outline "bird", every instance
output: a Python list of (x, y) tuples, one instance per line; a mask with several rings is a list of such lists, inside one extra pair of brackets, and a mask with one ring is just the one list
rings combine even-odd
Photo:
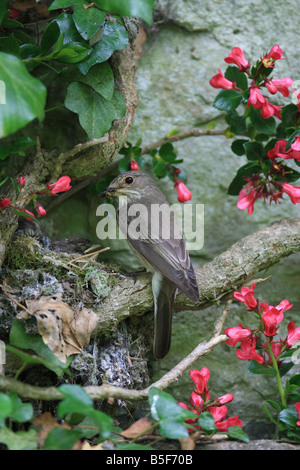
[[(152, 289), (154, 301), (154, 330), (153, 353), (155, 359), (161, 359), (166, 356), (170, 349), (172, 329), (172, 319), (175, 299), (178, 289), (182, 292), (194, 303), (199, 302), (199, 292), (195, 274), (187, 248), (186, 243), (172, 210), (164, 195), (155, 182), (149, 175), (139, 170), (125, 172), (116, 177), (102, 194), (109, 199), (113, 198), (116, 202), (117, 214), (117, 219), (120, 229), (124, 233), (131, 248), (146, 270), (152, 272)], [(153, 216), (151, 212), (154, 206), (169, 209), (169, 220), (164, 216), (160, 217), (157, 213)], [(139, 217), (130, 216), (130, 211), (136, 207), (139, 208)], [(163, 233), (163, 221), (167, 230)], [(139, 219), (139, 224), (134, 223)]]

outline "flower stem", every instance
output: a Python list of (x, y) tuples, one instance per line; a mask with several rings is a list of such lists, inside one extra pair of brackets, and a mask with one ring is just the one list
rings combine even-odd
[(283, 387), (280, 376), (280, 374), (276, 358), (275, 357), (272, 350), (271, 345), (270, 339), (268, 337), (267, 341), (268, 345), (268, 351), (272, 361), (273, 366), (276, 371), (276, 379), (282, 403), (284, 407), (287, 407), (287, 402)]

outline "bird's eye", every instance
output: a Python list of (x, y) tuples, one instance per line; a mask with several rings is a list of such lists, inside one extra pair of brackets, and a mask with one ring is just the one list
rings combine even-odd
[(127, 184), (131, 184), (133, 182), (133, 178), (131, 177), (127, 177), (125, 181), (126, 181)]

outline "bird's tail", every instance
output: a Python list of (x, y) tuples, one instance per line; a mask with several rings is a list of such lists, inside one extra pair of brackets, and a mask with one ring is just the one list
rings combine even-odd
[(154, 298), (154, 335), (153, 354), (156, 359), (162, 359), (169, 351), (171, 342), (172, 320), (174, 301), (177, 289), (165, 278), (159, 273), (155, 272), (152, 281), (152, 286)]

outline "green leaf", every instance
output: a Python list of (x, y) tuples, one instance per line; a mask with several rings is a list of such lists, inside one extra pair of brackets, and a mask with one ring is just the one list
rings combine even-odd
[(300, 419), (296, 410), (291, 408), (286, 408), (280, 412), (278, 416), (279, 420), (287, 425), (287, 426), (296, 428), (297, 426), (296, 422)]
[(123, 0), (120, 3), (120, 0), (95, 0), (95, 3), (102, 9), (112, 13), (117, 14), (121, 16), (135, 16), (140, 18), (144, 20), (148, 25), (152, 26), (152, 16), (153, 12), (154, 0)]
[(247, 434), (243, 431), (241, 427), (237, 426), (233, 426), (235, 427), (229, 427), (228, 431), (228, 435), (231, 439), (238, 440), (248, 443), (250, 440)]
[(82, 37), (79, 33), (76, 27), (73, 19), (73, 15), (66, 13), (62, 13), (59, 17), (54, 20), (57, 24), (60, 30), (60, 34), (63, 35), (63, 44), (74, 43), (82, 44), (87, 46), (88, 44)]
[(0, 104), (0, 138), (5, 137), (15, 132), (36, 118), (43, 121), (44, 115), (44, 109), (46, 98), (46, 88), (40, 81), (29, 74), (21, 60), (12, 55), (0, 52), (0, 103), (5, 101), (5, 104)]
[(35, 140), (34, 140), (29, 137), (20, 137), (20, 138), (15, 139), (13, 144), (7, 145), (1, 145), (0, 143), (0, 159), (3, 160), (9, 155), (15, 153), (17, 153), (22, 156), (25, 156), (23, 149), (35, 145)]
[(129, 170), (130, 168), (130, 159), (129, 155), (128, 155), (121, 159), (118, 165), (118, 170), (119, 168), (120, 173), (123, 173)]
[(57, 42), (60, 35), (60, 30), (56, 21), (51, 21), (44, 31), (44, 32), (41, 39), (41, 55), (43, 55), (53, 47), (56, 42)]
[(163, 161), (154, 159), (155, 162), (153, 168), (153, 170), (155, 174), (158, 178), (162, 178), (166, 176), (167, 172), (167, 170), (166, 163)]
[(232, 181), (228, 189), (227, 193), (230, 195), (234, 195), (234, 196), (238, 195), (240, 191), (246, 183), (245, 177), (249, 177), (253, 175), (254, 174), (259, 173), (261, 172), (261, 168), (257, 161), (251, 161), (246, 164), (239, 169), (236, 175)]
[(270, 421), (277, 426), (277, 422), (271, 414), (269, 410), (268, 409), (264, 403), (262, 406), (263, 411), (267, 414), (267, 415)]
[(85, 83), (90, 86), (99, 94), (104, 97), (108, 101), (112, 99), (114, 91), (114, 78), (113, 73), (111, 68), (107, 62), (103, 62), (92, 67), (90, 69), (86, 75), (84, 75), (77, 69), (78, 76), (71, 81), (77, 81)]
[(238, 67), (234, 66), (228, 66), (226, 70), (224, 76), (229, 80), (233, 82), (236, 82), (237, 87), (244, 91), (248, 89), (248, 80), (246, 74), (239, 69)]
[(255, 141), (247, 141), (244, 145), (245, 152), (248, 160), (252, 161), (261, 160), (262, 160), (265, 155), (264, 147), (259, 143)]
[(45, 361), (44, 363), (48, 368), (54, 372), (60, 377), (64, 372), (70, 375), (70, 373), (67, 368), (73, 357), (70, 357), (65, 364), (58, 360), (51, 350), (47, 347), (43, 341), (41, 336), (39, 335), (30, 334), (26, 333), (25, 328), (24, 322), (18, 319), (13, 319), (12, 326), (10, 332), (10, 344), (19, 348), (23, 349), (32, 350), (40, 357)]
[(299, 110), (297, 106), (295, 104), (291, 103), (281, 108), (281, 116), (282, 124), (286, 127), (292, 127), (296, 125), (296, 120)]
[(247, 128), (246, 124), (246, 120), (244, 116), (240, 116), (235, 110), (228, 112), (225, 118), (226, 122), (229, 124), (230, 128), (230, 132), (237, 135), (241, 135), (245, 132)]
[(152, 447), (144, 445), (139, 444), (135, 444), (127, 443), (129, 444), (123, 443), (125, 444), (120, 444), (116, 446), (116, 450), (154, 450)]
[(251, 122), (255, 128), (257, 130), (261, 133), (269, 135), (273, 135), (275, 133), (276, 127), (276, 123), (275, 118), (271, 117), (267, 119), (262, 118), (261, 114), (260, 113), (260, 109), (255, 109), (252, 105), (249, 110), (249, 114)]
[(296, 137), (300, 135), (300, 129), (297, 130), (290, 135), (287, 141), (286, 148), (285, 146), (285, 151), (289, 150), (295, 138)]
[(9, 395), (12, 405), (12, 411), (11, 411), (9, 416), (14, 420), (21, 423), (29, 421), (33, 418), (33, 408), (31, 404), (29, 403), (23, 403), (21, 399), (18, 396), (16, 392), (10, 392)]
[(16, 57), (20, 57), (20, 47), (18, 42), (15, 37), (14, 33), (12, 33), (7, 37), (1, 37), (0, 40), (0, 50), (3, 52), (9, 53), (18, 56)]
[(5, 418), (9, 417), (13, 409), (13, 405), (9, 396), (10, 395), (8, 395), (4, 393), (0, 393), (0, 418)]
[(28, 431), (22, 431), (14, 432), (5, 426), (4, 428), (0, 429), (0, 442), (6, 445), (9, 450), (36, 450), (38, 446), (38, 440), (39, 438), (37, 433), (33, 428)]
[(244, 139), (237, 139), (233, 141), (231, 145), (231, 149), (236, 155), (241, 156), (245, 154), (245, 149), (244, 144), (248, 142), (248, 140)]
[(168, 142), (167, 142), (160, 147), (159, 152), (160, 157), (164, 160), (169, 163), (173, 163), (176, 160), (177, 156), (175, 152), (174, 153), (174, 148), (172, 144)]
[(300, 172), (297, 171), (293, 169), (286, 165), (282, 165), (282, 167), (281, 167), (284, 171), (285, 173), (284, 178), (289, 182), (293, 182), (297, 181), (300, 177)]
[(103, 31), (102, 39), (93, 46), (93, 50), (89, 57), (79, 64), (78, 65), (80, 71), (84, 74), (86, 74), (92, 66), (98, 63), (102, 63), (110, 58), (114, 51), (123, 49), (127, 46), (128, 42), (128, 38), (126, 30), (124, 26), (118, 23), (114, 22), (106, 22)]
[(210, 433), (216, 431), (217, 431), (217, 427), (215, 425), (215, 421), (211, 413), (207, 411), (206, 412), (202, 412), (199, 419), (198, 418), (198, 422), (204, 432), (206, 432)]
[(296, 374), (294, 375), (289, 378), (289, 382), (291, 385), (295, 385), (299, 387), (300, 387), (300, 374)]
[(284, 406), (280, 401), (276, 400), (266, 399), (266, 402), (272, 406), (276, 411), (281, 411), (284, 407)]
[(64, 429), (60, 427), (54, 427), (48, 434), (46, 438), (44, 443), (43, 450), (71, 450), (78, 438), (76, 431), (67, 429)]
[(249, 374), (253, 374), (266, 375), (274, 377), (276, 376), (276, 371), (273, 367), (269, 366), (266, 366), (259, 363), (254, 359), (252, 359), (249, 364), (248, 368), (248, 372)]
[(64, 63), (69, 64), (81, 62), (84, 59), (91, 54), (92, 48), (89, 48), (84, 45), (79, 44), (73, 43), (68, 43), (63, 46), (58, 52), (54, 51), (49, 57), (54, 60)]
[(83, 8), (86, 4), (86, 0), (78, 0), (74, 2), (74, 11), (73, 18), (78, 31), (85, 40), (89, 40), (99, 29), (104, 22), (106, 18), (106, 12), (93, 7), (87, 8)]
[(168, 418), (169, 419), (161, 420), (159, 426), (159, 431), (161, 435), (170, 439), (178, 439), (186, 437), (188, 437), (188, 432), (186, 426), (181, 422), (176, 419)]
[(9, 0), (2, 0), (0, 4), (0, 26), (2, 23), (4, 18), (6, 17), (7, 13), (7, 1)]
[(213, 106), (218, 109), (224, 111), (232, 111), (236, 109), (239, 105), (241, 103), (242, 99), (243, 98), (241, 93), (235, 90), (229, 90), (225, 89), (227, 90), (221, 90), (215, 99), (214, 102)]
[(77, 82), (74, 82), (69, 85), (65, 101), (65, 106), (70, 110), (78, 114), (80, 123), (83, 128), (88, 135), (89, 139), (98, 138), (100, 137), (111, 128), (112, 121), (122, 118), (126, 111), (126, 106), (124, 98), (119, 92), (115, 91), (112, 100), (109, 101), (105, 99), (97, 93), (89, 86), (85, 84)]
[(54, 0), (50, 6), (48, 8), (49, 11), (57, 9), (66, 8), (72, 6), (75, 2), (77, 0)]

